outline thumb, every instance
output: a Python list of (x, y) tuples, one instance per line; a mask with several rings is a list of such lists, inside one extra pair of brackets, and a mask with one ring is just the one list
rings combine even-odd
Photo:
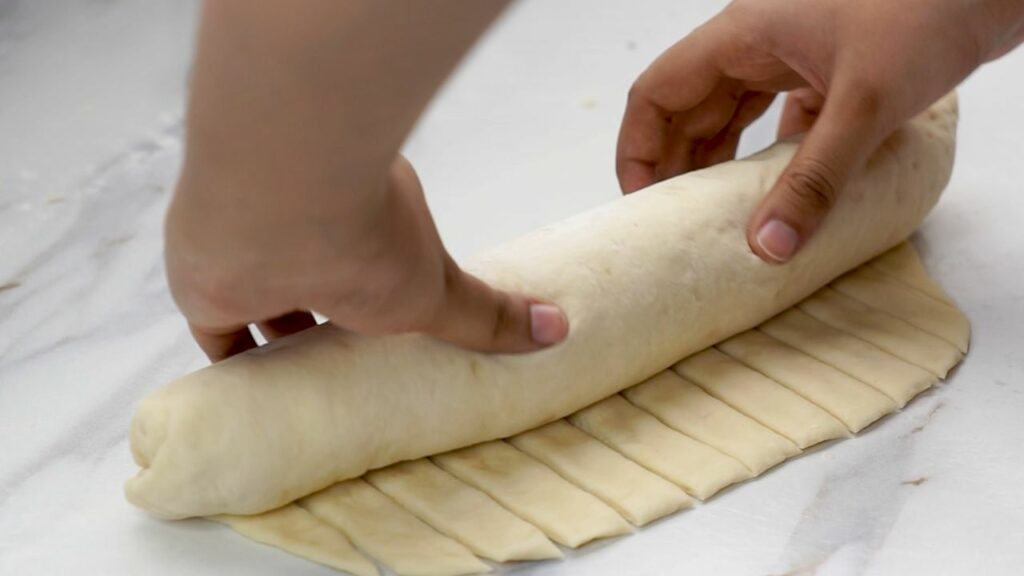
[(812, 236), (837, 201), (849, 178), (879, 143), (879, 99), (860, 92), (836, 92), (826, 98), (823, 109), (783, 173), (755, 211), (747, 230), (748, 244), (755, 254), (769, 263), (784, 263), (793, 257)]
[(432, 321), (421, 331), (464, 348), (485, 352), (512, 353), (533, 351), (556, 343), (564, 339), (568, 332), (568, 322), (563, 312), (552, 304), (523, 296), (494, 289), (481, 280), (463, 271), (450, 257), (446, 257), (445, 281), (446, 287), (443, 299)]

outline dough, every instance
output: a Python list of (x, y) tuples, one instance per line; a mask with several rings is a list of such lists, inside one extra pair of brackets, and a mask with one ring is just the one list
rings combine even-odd
[(399, 574), (410, 576), (452, 576), (489, 572), (491, 567), (482, 562), (462, 545), (438, 533), (362, 479), (353, 479), (338, 484), (301, 500), (299, 504), (317, 517), (347, 535), (355, 544)]
[(955, 306), (955, 304), (942, 288), (932, 280), (923, 266), (914, 248), (908, 243), (902, 243), (887, 251), (867, 264), (871, 268), (882, 273), (891, 279), (930, 296), (942, 302)]
[[(573, 546), (603, 532), (586, 525), (592, 521), (613, 536), (626, 528), (616, 515), (587, 496), (591, 493), (638, 526), (693, 503), (686, 493), (704, 500), (722, 488), (754, 475), (742, 463), (709, 445), (721, 446), (761, 470), (800, 452), (795, 444), (671, 371), (665, 371), (640, 384), (557, 421), (511, 437), (434, 457), (468, 481), (488, 492), (508, 508), (424, 458), (371, 471), (363, 477), (431, 527), (469, 547), (479, 555), (495, 559), (558, 556), (558, 552), (531, 522)], [(783, 323), (782, 333), (797, 342), (814, 343), (813, 350), (856, 373), (868, 366), (897, 369), (886, 380), (893, 390), (912, 395), (920, 373), (930, 382), (934, 376), (838, 329), (793, 309), (755, 329), (748, 330), (678, 363), (690, 375), (752, 415), (805, 445), (846, 431), (825, 412), (857, 430), (897, 408), (896, 401), (867, 384), (761, 331)], [(329, 500), (344, 511), (337, 525), (352, 532), (355, 541), (390, 564), (453, 574), (465, 572), (465, 562), (452, 562), (445, 545), (435, 551), (407, 541), (414, 532), (428, 544), (441, 538), (372, 491), (367, 496), (356, 492), (346, 501)], [(340, 532), (332, 537), (329, 526), (307, 513), (297, 521), (286, 519), (300, 509), (292, 505), (256, 516), (233, 516), (233, 527), (257, 540), (330, 565), (367, 560), (354, 551)], [(908, 310), (889, 305), (887, 315), (866, 314), (863, 327), (873, 332), (919, 308), (918, 304), (906, 299)], [(969, 331), (958, 318), (947, 315), (950, 325), (937, 328), (959, 342)], [(349, 480), (302, 501), (314, 501), (354, 482)], [(385, 546), (389, 533), (399, 535), (392, 548)], [(341, 538), (338, 550), (331, 550), (332, 538)]]
[(852, 432), (856, 432), (897, 408), (896, 401), (872, 387), (757, 330), (749, 330), (718, 344), (717, 348), (730, 356), (799, 394), (836, 417)]
[(514, 513), (535, 525), (558, 543), (574, 548), (595, 539), (625, 534), (631, 531), (630, 525), (617, 513), (590, 493), (578, 488), (541, 463), (503, 441), (494, 441), (432, 457), (437, 464), (457, 477), (485, 492)]
[(729, 485), (753, 476), (741, 463), (716, 450), (666, 426), (649, 413), (638, 408), (616, 394), (573, 415), (569, 419), (582, 430), (605, 443), (629, 458), (682, 487), (691, 494), (703, 500)]
[(800, 450), (793, 442), (737, 411), (717, 398), (709, 395), (698, 386), (670, 371), (666, 371), (624, 392), (625, 397), (669, 426), (736, 459), (756, 475), (792, 456), (799, 454)]
[(252, 540), (282, 549), (332, 568), (348, 572), (357, 576), (377, 576), (379, 572), (373, 563), (354, 548), (345, 535), (298, 506), (293, 504), (266, 513), (254, 516), (241, 516), (223, 515), (211, 518), (229, 526), (240, 534)]
[(694, 504), (683, 490), (605, 445), (600, 441), (564, 420), (559, 420), (508, 439), (509, 443), (538, 460), (571, 482), (601, 499), (634, 525), (640, 526)]
[(837, 291), (881, 311), (901, 319), (922, 330), (939, 337), (953, 345), (962, 353), (967, 353), (970, 334), (969, 320), (955, 306), (927, 295), (904, 284), (871, 267), (863, 266), (830, 284)]
[(365, 478), (368, 482), (438, 531), (462, 543), (478, 555), (495, 561), (536, 560), (561, 557), (561, 552), (540, 530), (506, 510), (487, 495), (439, 468), (427, 458), (400, 463), (368, 473)]
[(738, 362), (715, 348), (709, 348), (672, 366), (674, 371), (740, 412), (789, 439), (802, 449), (824, 441), (848, 435), (846, 428), (830, 414), (787, 388)]
[(864, 171), (851, 182), (813, 240), (788, 265), (766, 265), (749, 251), (744, 232), (749, 215), (793, 155), (796, 143), (780, 143), (757, 155), (674, 178), (515, 240), (480, 257), (468, 267), (498, 287), (525, 292), (557, 302), (567, 313), (571, 328), (567, 341), (541, 352), (524, 355), (487, 355), (465, 351), (418, 334), (365, 339), (327, 325), (264, 346), (184, 377), (150, 394), (140, 405), (131, 427), (132, 454), (142, 470), (125, 486), (128, 499), (140, 507), (169, 518), (223, 514), (253, 514), (273, 509), (330, 485), (394, 463), (510, 436), (556, 420), (658, 373), (684, 357), (756, 325), (796, 303), (846, 271), (907, 238), (938, 198), (952, 167), (956, 103), (952, 94), (896, 132), (869, 160)]
[(800, 309), (821, 321), (864, 340), (893, 355), (922, 368), (941, 378), (961, 359), (962, 353), (953, 345), (898, 318), (882, 312), (841, 294), (830, 288), (825, 288), (799, 304)]
[(793, 308), (782, 313), (761, 325), (758, 330), (875, 388), (890, 397), (901, 407), (919, 393), (925, 390), (937, 381), (937, 377), (925, 370), (898, 358), (860, 339), (820, 321), (797, 308)]

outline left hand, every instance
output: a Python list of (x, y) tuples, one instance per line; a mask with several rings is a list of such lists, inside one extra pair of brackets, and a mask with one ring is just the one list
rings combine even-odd
[(815, 232), (847, 182), (879, 144), (901, 124), (953, 88), (979, 65), (1008, 51), (1024, 37), (1024, 2), (993, 0), (735, 0), (726, 9), (664, 52), (641, 74), (632, 87), (620, 131), (617, 154), (617, 171), (621, 188), (626, 194), (672, 176), (734, 158), (742, 131), (766, 111), (778, 92), (789, 92), (779, 129), (780, 137), (808, 131), (792, 161), (748, 222), (747, 239), (751, 250), (770, 264), (788, 261)]

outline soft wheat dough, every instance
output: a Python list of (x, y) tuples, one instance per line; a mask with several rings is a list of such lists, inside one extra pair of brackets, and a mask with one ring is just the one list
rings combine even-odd
[(623, 394), (629, 401), (650, 413), (669, 426), (738, 460), (756, 475), (790, 457), (800, 453), (800, 449), (791, 441), (708, 394), (698, 386), (671, 371), (665, 371), (638, 385), (626, 390)]
[(494, 441), (434, 456), (434, 461), (440, 466), (462, 480), (482, 490), (514, 513), (538, 527), (559, 544), (574, 548), (595, 539), (625, 534), (631, 531), (630, 525), (615, 511), (593, 495), (575, 486), (543, 464), (503, 441)]
[(898, 318), (872, 308), (860, 302), (826, 287), (800, 303), (799, 308), (819, 320), (864, 340), (893, 355), (922, 368), (941, 378), (961, 359), (962, 353), (953, 345)]
[(292, 504), (269, 512), (254, 516), (221, 515), (212, 519), (229, 526), (242, 535), (257, 542), (273, 546), (332, 568), (350, 573), (356, 576), (377, 576), (379, 573), (374, 563), (357, 551), (342, 533), (297, 505)]
[(831, 284), (836, 291), (907, 322), (954, 345), (962, 353), (967, 353), (970, 334), (970, 326), (966, 316), (953, 305), (939, 300), (910, 287), (869, 266), (862, 266), (838, 279)]
[(506, 441), (533, 457), (576, 485), (596, 496), (613, 508), (634, 525), (640, 526), (684, 508), (692, 506), (693, 501), (682, 489), (630, 460), (565, 420), (557, 421), (512, 437)]
[(806, 448), (821, 442), (847, 435), (847, 430), (830, 414), (787, 388), (744, 365), (715, 348), (708, 348), (675, 364), (672, 369), (679, 374), (730, 406), (794, 442), (800, 448)]
[(851, 432), (857, 432), (884, 415), (894, 411), (897, 406), (894, 400), (881, 392), (822, 362), (756, 330), (749, 330), (717, 344), (717, 348), (732, 357), (801, 395), (839, 419)]
[(705, 499), (727, 486), (753, 476), (744, 466), (734, 459), (665, 425), (652, 415), (638, 408), (619, 395), (614, 395), (570, 416), (570, 421), (582, 430), (645, 467), (680, 486), (698, 498)]
[(875, 388), (892, 398), (901, 407), (919, 393), (925, 390), (937, 381), (937, 377), (924, 369), (894, 356), (865, 341), (840, 330), (809, 315), (797, 308), (793, 308), (782, 313), (759, 326), (758, 330), (787, 344)]
[(915, 250), (909, 243), (904, 242), (878, 256), (867, 265), (892, 279), (924, 293), (938, 300), (954, 306), (956, 305), (946, 292), (929, 276)]
[(540, 530), (511, 513), (481, 491), (459, 480), (426, 458), (397, 464), (370, 472), (363, 477), (375, 487), (440, 532), (462, 543), (478, 555), (496, 561), (535, 560), (561, 557), (561, 552)]
[[(571, 424), (562, 419), (507, 439), (455, 452), (464, 474), (501, 497), (512, 510), (550, 529), (551, 518), (570, 518), (562, 532), (581, 532), (572, 526), (610, 514), (563, 503), (581, 495), (555, 474), (600, 498), (638, 525), (668, 513), (691, 501), (668, 480), (703, 500), (726, 485), (751, 477), (752, 473), (734, 459), (671, 428), (618, 394), (570, 415)], [(767, 421), (781, 422), (795, 440), (805, 436), (799, 429), (814, 429), (819, 416), (806, 417), (806, 409), (785, 394), (763, 392), (781, 384), (857, 429), (896, 409), (894, 399), (811, 356), (755, 329), (749, 330), (716, 345), (716, 349), (691, 356), (691, 372), (709, 386), (736, 388), (731, 395)], [(477, 554), (495, 559), (549, 555), (554, 547), (536, 528), (424, 458), (369, 472), (363, 477), (428, 524), (470, 547)], [(674, 425), (749, 455), (763, 454), (779, 458), (773, 441), (788, 442), (668, 370), (624, 392)], [(299, 522), (286, 519), (299, 509), (292, 505), (253, 517), (232, 517), (241, 533), (315, 561), (336, 558), (329, 527), (307, 513)], [(794, 310), (805, 322), (788, 322), (787, 330), (828, 350), (841, 366), (877, 364), (884, 368), (911, 366), (852, 336), (831, 338), (837, 330)], [(380, 541), (389, 532), (408, 532), (409, 517), (388, 504), (384, 531), (373, 507), (382, 495), (371, 493), (366, 502), (344, 503), (346, 521), (365, 543), (368, 529)], [(460, 569), (447, 558), (449, 551), (426, 546), (409, 551), (438, 573)], [(956, 330), (943, 329), (955, 339), (967, 341), (969, 328), (947, 314)], [(889, 314), (903, 318), (918, 304), (899, 297), (909, 309), (888, 306)], [(872, 314), (864, 320), (884, 329), (891, 319)], [(339, 531), (343, 559), (355, 553)], [(892, 376), (915, 380), (917, 372), (896, 370)], [(315, 538), (301, 533), (311, 521)], [(518, 454), (508, 443), (536, 458)], [(852, 342), (877, 354), (866, 354)], [(867, 264), (858, 270), (874, 270)], [(789, 442), (793, 455), (799, 451)], [(887, 366), (886, 357), (897, 363)]]
[(406, 576), (451, 576), (489, 572), (492, 568), (481, 561), (462, 545), (436, 531), (362, 479), (352, 479), (335, 485), (301, 500), (300, 505), (310, 511), (313, 515), (347, 535), (357, 546), (399, 574)]
[(478, 258), (468, 268), (497, 287), (528, 293), (557, 302), (570, 318), (570, 335), (563, 343), (538, 353), (509, 356), (472, 353), (420, 335), (365, 338), (325, 325), (247, 352), (182, 378), (150, 394), (140, 405), (131, 427), (132, 454), (142, 470), (126, 485), (126, 496), (137, 505), (169, 518), (226, 513), (251, 514), (273, 509), (329, 485), (387, 465), (511, 435), (556, 420), (653, 375), (686, 356), (755, 325), (804, 298), (839, 275), (908, 237), (938, 198), (952, 168), (956, 100), (952, 94), (893, 134), (847, 187), (814, 239), (786, 266), (767, 265), (751, 253), (744, 233), (750, 214), (791, 158), (796, 144), (783, 142), (751, 157), (674, 178), (515, 240)]

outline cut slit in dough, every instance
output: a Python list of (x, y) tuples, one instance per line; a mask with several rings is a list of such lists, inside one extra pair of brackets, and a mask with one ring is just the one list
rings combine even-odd
[(782, 313), (759, 326), (758, 330), (871, 386), (895, 400), (900, 407), (936, 382), (938, 378), (924, 369), (900, 359), (862, 340), (820, 321), (797, 308), (793, 308)]
[(717, 348), (737, 360), (794, 391), (839, 419), (850, 431), (857, 432), (898, 407), (892, 398), (838, 370), (757, 330), (749, 330), (720, 343)]
[(365, 477), (368, 482), (440, 532), (461, 543), (480, 556), (497, 562), (548, 559), (561, 557), (561, 552), (540, 530), (506, 510), (483, 492), (459, 480), (427, 459), (421, 459), (401, 463), (368, 473)]
[(619, 395), (615, 395), (570, 416), (570, 421), (582, 430), (634, 461), (681, 487), (699, 499), (706, 499), (728, 485), (750, 478), (752, 474), (736, 460), (667, 426), (650, 414), (638, 408)]
[(621, 535), (631, 532), (631, 526), (616, 512), (593, 495), (578, 488), (538, 461), (503, 441), (494, 441), (435, 456), (433, 461), (455, 476), (485, 492), (514, 513), (535, 525), (558, 543), (573, 548), (595, 539)]
[(847, 435), (847, 429), (829, 413), (773, 380), (747, 367), (713, 347), (687, 358), (673, 366), (674, 371), (732, 407), (789, 439), (802, 449), (829, 440)]
[(827, 324), (864, 340), (893, 355), (922, 368), (941, 378), (959, 361), (962, 355), (953, 345), (898, 318), (877, 310), (827, 287), (799, 304), (800, 309)]
[(633, 524), (639, 526), (693, 505), (692, 499), (680, 488), (623, 456), (600, 441), (564, 420), (558, 421), (507, 439), (509, 443), (548, 466), (566, 479), (601, 499)]
[(489, 572), (491, 567), (482, 562), (465, 547), (437, 532), (362, 479), (354, 479), (340, 483), (300, 500), (300, 505), (318, 518), (347, 535), (359, 548), (379, 560), (397, 573), (410, 576), (451, 576)]
[(373, 562), (356, 550), (344, 534), (297, 505), (292, 504), (257, 516), (243, 516), (223, 515), (210, 518), (228, 526), (249, 539), (278, 548), (329, 567), (359, 576), (377, 576), (379, 572)]
[(626, 390), (623, 394), (629, 401), (652, 414), (667, 425), (694, 439), (710, 446), (739, 461), (756, 475), (800, 453), (800, 449), (791, 441), (739, 412), (720, 400), (708, 394), (698, 386), (670, 371), (665, 371), (638, 385)]
[(950, 304), (923, 293), (900, 282), (868, 266), (863, 266), (833, 282), (831, 285), (836, 291), (907, 322), (954, 345), (962, 353), (967, 353), (970, 334), (969, 322), (964, 314)]

